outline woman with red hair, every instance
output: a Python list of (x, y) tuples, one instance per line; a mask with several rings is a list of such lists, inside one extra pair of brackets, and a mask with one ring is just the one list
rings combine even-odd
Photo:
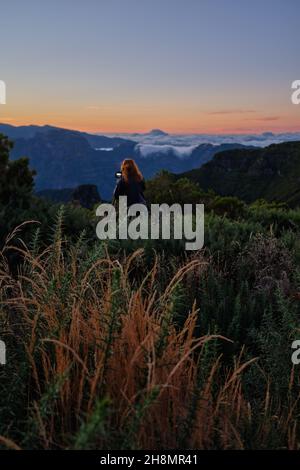
[(128, 207), (134, 204), (142, 204), (147, 205), (143, 193), (145, 189), (145, 182), (143, 176), (140, 171), (137, 165), (133, 159), (126, 159), (122, 162), (121, 169), (121, 177), (118, 182), (114, 191), (114, 200), (117, 200), (121, 196), (127, 196), (127, 205)]

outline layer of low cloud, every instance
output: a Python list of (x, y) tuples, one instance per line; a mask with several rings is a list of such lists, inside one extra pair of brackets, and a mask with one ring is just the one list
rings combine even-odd
[(188, 157), (196, 146), (209, 143), (213, 145), (219, 145), (223, 143), (236, 143), (264, 147), (274, 143), (279, 143), (287, 141), (300, 141), (300, 130), (299, 132), (283, 133), (278, 133), (266, 132), (259, 134), (224, 134), (220, 135), (212, 134), (171, 134), (159, 136), (150, 134), (113, 134), (116, 136), (128, 138), (138, 142), (138, 148), (141, 154), (146, 157), (157, 152), (163, 152), (167, 153), (171, 151), (179, 158), (184, 158)]
[(139, 152), (142, 157), (146, 158), (150, 156), (153, 156), (158, 153), (160, 154), (167, 154), (171, 153), (177, 157), (177, 158), (184, 159), (189, 157), (193, 151), (198, 145), (181, 146), (169, 145), (163, 144), (165, 145), (145, 144), (140, 143), (134, 148)]

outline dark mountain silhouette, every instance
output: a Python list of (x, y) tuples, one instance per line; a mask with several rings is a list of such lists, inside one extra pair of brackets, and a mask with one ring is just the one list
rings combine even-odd
[(218, 194), (236, 196), (248, 202), (261, 198), (271, 201), (283, 201), (292, 206), (296, 206), (300, 204), (300, 141), (296, 141), (277, 144), (273, 144), (265, 148), (238, 149), (217, 153), (212, 160), (198, 169), (186, 172), (179, 176), (186, 177), (199, 184), (204, 190), (211, 189), (215, 190)]
[(157, 152), (154, 152), (147, 156), (143, 156), (138, 145), (135, 149), (134, 157), (145, 175), (148, 178), (154, 175), (159, 171), (163, 169), (176, 173), (180, 173), (190, 169), (198, 168), (202, 165), (210, 160), (218, 152), (231, 149), (240, 148), (247, 148), (240, 144), (226, 144), (214, 145), (206, 143), (208, 144), (201, 144), (194, 148), (189, 155), (187, 155), (179, 158), (172, 146), (169, 147), (168, 151), (162, 150), (159, 145)]
[(111, 148), (121, 144), (127, 143), (131, 143), (133, 141), (128, 139), (117, 137), (109, 137), (95, 134), (91, 134), (84, 132), (72, 130), (64, 129), (57, 127), (48, 125), (40, 126), (35, 125), (21, 126), (15, 126), (8, 124), (0, 124), (0, 132), (8, 137), (13, 140), (21, 138), (24, 139), (30, 139), (35, 137), (39, 133), (47, 133), (50, 131), (54, 130), (70, 132), (80, 135), (86, 139), (92, 147), (105, 148)]
[(72, 202), (86, 208), (91, 209), (97, 204), (101, 203), (101, 199), (96, 185), (81, 185), (74, 189), (74, 190), (72, 194)]
[(55, 203), (67, 203), (72, 201), (73, 197), (74, 188), (64, 188), (60, 189), (47, 189), (35, 192), (37, 196), (45, 199)]
[(101, 197), (106, 200), (110, 200), (115, 183), (114, 175), (124, 158), (134, 158), (146, 178), (150, 178), (163, 168), (175, 173), (180, 173), (199, 167), (204, 163), (208, 161), (219, 151), (245, 147), (239, 144), (224, 144), (218, 145), (202, 144), (194, 148), (190, 153), (179, 157), (175, 147), (169, 146), (165, 149), (157, 145), (157, 151), (145, 156), (143, 148), (134, 141), (124, 139), (93, 135), (81, 132), (56, 128), (49, 126), (25, 126), (17, 127), (6, 125), (0, 125), (0, 131), (5, 132), (14, 142), (14, 147), (10, 157), (16, 159), (26, 155), (30, 162), (30, 167), (36, 170), (35, 185), (36, 191), (52, 189), (74, 188), (83, 184), (93, 184), (97, 185)]
[(47, 132), (38, 132), (33, 138), (27, 139), (16, 139), (14, 142), (14, 147), (11, 153), (11, 158), (16, 159), (23, 155), (28, 156), (30, 163), (30, 167), (35, 169), (37, 173), (35, 180), (35, 187), (37, 191), (45, 189), (51, 189), (74, 188), (82, 184), (96, 184), (99, 189), (101, 195), (110, 195), (114, 184), (114, 174), (119, 168), (120, 163), (125, 156), (133, 153), (135, 145), (134, 142), (119, 144), (114, 147), (113, 151), (95, 150), (81, 133), (70, 131), (52, 129)]
[(170, 135), (164, 131), (163, 131), (160, 129), (152, 129), (149, 133), (149, 135), (156, 136), (165, 136)]
[(101, 202), (101, 199), (96, 185), (87, 184), (85, 185), (81, 185), (75, 188), (54, 189), (38, 191), (36, 195), (40, 197), (55, 203), (72, 203), (79, 206), (91, 209), (97, 204)]

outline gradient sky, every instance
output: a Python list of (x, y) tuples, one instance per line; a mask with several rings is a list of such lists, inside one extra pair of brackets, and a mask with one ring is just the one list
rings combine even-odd
[(300, 45), (300, 0), (42, 0), (0, 0), (0, 79), (5, 81), (7, 86), (7, 105), (0, 105), (0, 121), (15, 124), (47, 124), (96, 132), (142, 132), (159, 127), (169, 132), (192, 133), (222, 133), (300, 131), (300, 106), (291, 104), (291, 83), (300, 77), (299, 49)]

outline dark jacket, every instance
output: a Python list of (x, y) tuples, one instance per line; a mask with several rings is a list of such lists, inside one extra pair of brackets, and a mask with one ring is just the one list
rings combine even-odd
[(114, 198), (115, 200), (119, 198), (119, 196), (127, 196), (127, 205), (128, 207), (134, 204), (146, 204), (145, 198), (143, 193), (145, 189), (145, 183), (144, 179), (140, 182), (133, 180), (129, 180), (128, 184), (122, 177), (118, 182), (115, 188), (114, 193)]

